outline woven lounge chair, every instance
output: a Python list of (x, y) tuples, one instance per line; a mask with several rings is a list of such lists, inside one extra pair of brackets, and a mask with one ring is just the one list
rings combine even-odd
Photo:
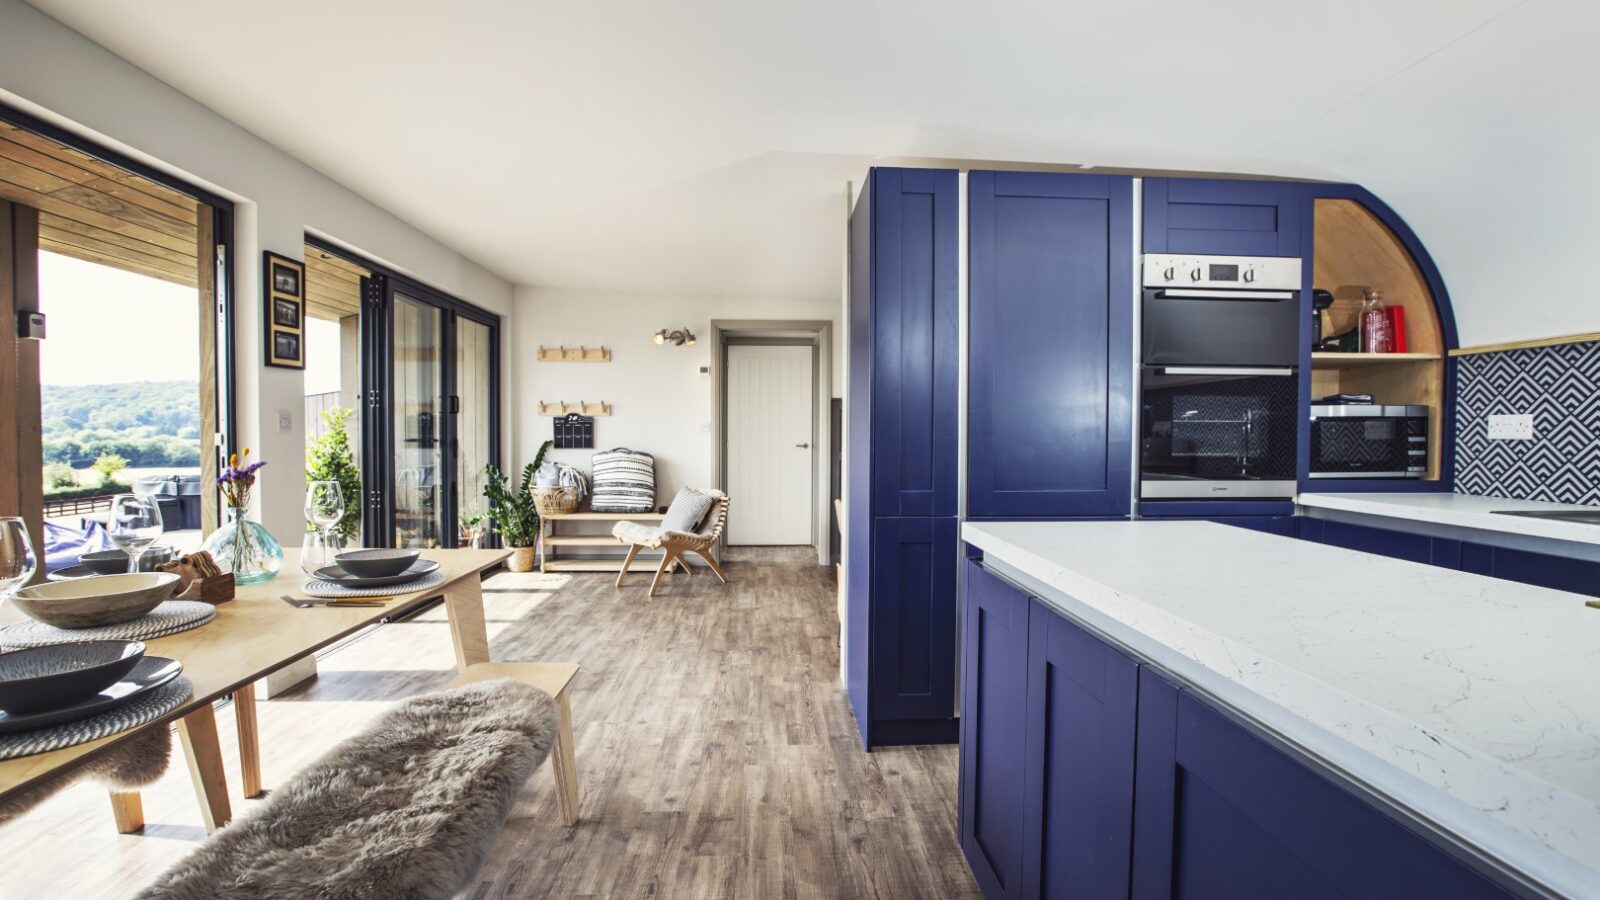
[[(728, 582), (725, 573), (709, 551), (719, 540), (725, 526), (730, 500), (724, 492), (714, 490), (705, 493), (714, 501), (695, 531), (691, 532), (648, 526), (632, 522), (620, 522), (613, 528), (613, 536), (622, 542), (631, 545), (615, 583), (620, 588), (633, 560), (642, 548), (662, 549), (663, 555), (650, 587), (649, 596), (655, 596), (663, 575), (676, 563), (692, 575), (692, 569), (680, 559), (684, 554), (693, 553), (701, 556), (722, 582)], [(667, 521), (671, 520), (673, 510), (669, 509)]]

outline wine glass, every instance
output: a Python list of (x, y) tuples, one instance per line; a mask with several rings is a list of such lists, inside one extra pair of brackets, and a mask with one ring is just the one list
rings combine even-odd
[(35, 572), (37, 562), (25, 522), (20, 517), (0, 518), (0, 601), (8, 599), (31, 580)]
[(153, 496), (136, 494), (121, 494), (112, 498), (110, 511), (107, 518), (107, 532), (111, 541), (129, 556), (128, 572), (136, 574), (139, 570), (139, 562), (143, 552), (163, 534), (163, 527), (158, 505)]
[(321, 531), (321, 542), (302, 549), (318, 551), (312, 555), (320, 556), (321, 560), (307, 560), (303, 553), (302, 564), (303, 569), (312, 562), (320, 562), (317, 568), (332, 564), (337, 551), (336, 539), (333, 534), (333, 528), (344, 518), (346, 507), (339, 482), (328, 480), (309, 482), (305, 504), (305, 513), (308, 520)]

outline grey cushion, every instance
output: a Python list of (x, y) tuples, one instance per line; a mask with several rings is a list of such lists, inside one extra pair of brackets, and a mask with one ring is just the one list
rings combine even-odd
[(659, 527), (664, 530), (691, 533), (696, 532), (701, 521), (714, 503), (713, 497), (685, 486), (678, 493), (670, 505)]

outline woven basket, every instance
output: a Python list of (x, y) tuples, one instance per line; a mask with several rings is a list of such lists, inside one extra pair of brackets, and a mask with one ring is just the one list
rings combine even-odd
[(536, 488), (531, 492), (537, 510), (540, 515), (559, 515), (574, 512), (579, 506), (579, 495), (578, 488), (574, 486)]

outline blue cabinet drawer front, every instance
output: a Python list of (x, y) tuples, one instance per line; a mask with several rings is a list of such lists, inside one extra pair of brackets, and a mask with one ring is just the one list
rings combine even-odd
[(1493, 577), (1600, 598), (1600, 563), (1592, 561), (1466, 542), (1461, 550), (1461, 566), (1463, 570)]
[(958, 576), (957, 523), (952, 519), (880, 519), (875, 522), (872, 558), (871, 663), (871, 718), (875, 720), (952, 718), (956, 675), (956, 580)]
[(1268, 182), (1153, 178), (1144, 181), (1144, 253), (1187, 253), (1211, 255), (1301, 256), (1306, 186), (1290, 182)]
[(874, 169), (872, 183), (871, 311), (872, 489), (875, 516), (947, 516), (956, 514), (958, 353), (958, 177), (954, 170)]
[(1433, 537), (1404, 531), (1327, 520), (1301, 519), (1299, 533), (1302, 538), (1354, 550), (1450, 568), (1460, 568), (1463, 544), (1457, 540)]
[(1141, 669), (1133, 878), (1133, 900), (1189, 900), (1193, 898), (1391, 898), (1448, 897), (1454, 900), (1485, 900), (1512, 896), (1454, 857), (1416, 835), (1376, 807), (1146, 669)]
[(1127, 177), (976, 171), (969, 176), (970, 211), (969, 514), (976, 517), (1120, 515), (1128, 513), (1131, 477), (1132, 182)]
[(1128, 895), (1133, 811), (1138, 664), (1099, 639), (1035, 600), (1029, 617), (1027, 747), (1025, 801), (1024, 895), (1029, 898), (1124, 898)]
[(959, 828), (962, 848), (981, 890), (989, 900), (1022, 897), (1024, 766), (1030, 600), (1027, 595), (989, 573), (978, 563), (966, 562), (962, 680), (964, 707), (960, 723)]

